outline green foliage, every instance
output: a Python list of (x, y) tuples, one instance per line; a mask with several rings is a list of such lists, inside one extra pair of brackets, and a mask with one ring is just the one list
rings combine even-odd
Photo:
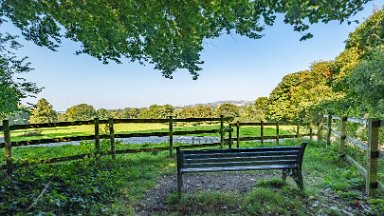
[(271, 184), (272, 187), (265, 187), (263, 183), (257, 188), (252, 191), (244, 198), (243, 203), (244, 209), (247, 215), (308, 215), (308, 211), (305, 206), (302, 200), (306, 198), (298, 189), (294, 189), (290, 187), (286, 186), (280, 187), (284, 184)]
[(370, 114), (370, 116), (383, 117), (384, 115), (384, 45), (383, 48), (377, 48), (373, 51), (369, 57), (359, 63), (353, 71), (351, 75), (348, 79), (349, 89), (348, 96), (353, 98), (363, 104), (363, 107), (360, 108), (363, 113), (366, 112)]
[(239, 120), (242, 122), (255, 122), (266, 121), (268, 118), (268, 111), (269, 99), (266, 97), (260, 97), (256, 99), (255, 103), (251, 105), (247, 105), (240, 107)]
[(380, 198), (376, 198), (378, 199), (372, 199), (367, 202), (370, 204), (371, 210), (371, 215), (379, 215), (383, 213), (384, 211), (384, 199)]
[(383, 46), (384, 34), (384, 9), (376, 12), (371, 16), (357, 28), (354, 32), (350, 33), (348, 40), (346, 42), (346, 49), (355, 48), (361, 51), (365, 52), (369, 51), (373, 48)]
[(111, 113), (107, 110), (103, 108), (99, 109), (96, 111), (96, 113), (98, 118), (101, 119), (109, 119), (111, 117)]
[(174, 111), (174, 108), (170, 105), (161, 105), (153, 104), (155, 105), (151, 105), (148, 109), (146, 109), (141, 112), (140, 113), (140, 118), (149, 119), (163, 119), (167, 118), (172, 115), (173, 115)]
[(217, 115), (224, 115), (224, 117), (238, 117), (239, 115), (239, 107), (233, 104), (228, 103), (224, 103), (219, 106), (216, 111)]
[[(19, 169), (10, 177), (6, 177), (4, 172), (0, 172), (0, 189), (1, 193), (0, 208), (0, 215), (25, 215), (29, 214), (40, 215), (133, 215), (134, 207), (145, 191), (152, 187), (156, 178), (168, 171), (174, 162), (162, 153), (155, 155), (148, 153), (141, 154), (118, 156), (115, 161), (107, 157), (102, 158), (97, 161), (93, 159), (86, 159), (81, 161), (69, 162), (63, 164), (43, 165)], [(41, 192), (42, 196), (38, 197)]]
[(192, 106), (183, 107), (180, 109), (176, 110), (176, 117), (179, 118), (205, 118), (214, 117), (214, 112), (212, 107), (207, 105), (199, 104), (198, 105)]
[(86, 104), (80, 104), (71, 107), (67, 109), (65, 114), (68, 121), (74, 121), (89, 120), (96, 117), (97, 115), (96, 111), (93, 106)]
[[(371, 116), (382, 116), (383, 110), (380, 95), (381, 90), (380, 85), (382, 78), (380, 66), (383, 65), (384, 28), (384, 9), (376, 12), (360, 25), (354, 32), (350, 33), (349, 37), (347, 41), (346, 48), (336, 59), (333, 65), (332, 72), (334, 75), (334, 90), (341, 92), (345, 95), (342, 99), (337, 100), (332, 106), (333, 112), (342, 115), (363, 116), (368, 113)], [(327, 107), (329, 104), (325, 104)]]
[(267, 181), (262, 181), (250, 192), (244, 195), (236, 193), (212, 191), (202, 191), (195, 193), (186, 193), (180, 198), (175, 194), (171, 194), (168, 198), (168, 202), (170, 206), (169, 211), (167, 214), (176, 213), (180, 215), (308, 215), (309, 211), (305, 207), (305, 201), (306, 197), (301, 191), (290, 186), (280, 180), (273, 180)]
[[(120, 155), (113, 161), (108, 155), (97, 160), (90, 158), (79, 161), (65, 162), (56, 164), (33, 166), (17, 169), (12, 177), (6, 177), (5, 171), (0, 172), (0, 215), (7, 215), (17, 214), (22, 215), (135, 215), (134, 208), (149, 189), (153, 188), (157, 179), (161, 176), (175, 174), (175, 158), (169, 158), (166, 151), (155, 154), (149, 153), (143, 153)], [(331, 195), (337, 194), (348, 205), (345, 209), (356, 209), (357, 201), (366, 202), (359, 195), (357, 189), (361, 188), (364, 180), (354, 169), (338, 162), (337, 145), (333, 145), (326, 149), (322, 142), (309, 142), (304, 159), (303, 167), (306, 190), (303, 192), (297, 189), (296, 185), (289, 179), (285, 182), (278, 179), (266, 180), (259, 179), (257, 184), (251, 192), (242, 194), (237, 193), (205, 190), (195, 193), (184, 193), (180, 200), (176, 193), (169, 194), (167, 201), (166, 212), (160, 212), (165, 215), (331, 215), (343, 215), (342, 209), (346, 206), (337, 206), (339, 198), (335, 200), (323, 195), (326, 190)], [(94, 142), (85, 142), (78, 146), (72, 146), (49, 148), (36, 147), (32, 148), (15, 148), (15, 158), (28, 154), (37, 154), (36, 159), (47, 158), (51, 156), (76, 154), (76, 151), (92, 152), (94, 148)], [(371, 209), (366, 209), (366, 215), (381, 215), (384, 205), (381, 196), (367, 201)], [(287, 146), (298, 145), (301, 141), (282, 141), (280, 145)], [(102, 151), (109, 150), (109, 142), (102, 142)], [(130, 147), (117, 143), (117, 149)], [(255, 178), (260, 177), (260, 173), (255, 171)], [(317, 208), (312, 205), (317, 202), (321, 203)], [(254, 143), (245, 146), (253, 147)], [(272, 142), (264, 145), (274, 145)]]
[(269, 100), (270, 101), (268, 110), (271, 119), (283, 120), (304, 119), (311, 117), (313, 115), (312, 111), (313, 107), (318, 105), (325, 101), (329, 101), (340, 97), (340, 95), (333, 92), (330, 86), (331, 78), (331, 62), (316, 62), (311, 65), (311, 69), (308, 71), (302, 71), (286, 75), (270, 95)]
[(0, 18), (11, 22), (21, 30), (26, 39), (31, 41), (40, 46), (45, 46), (55, 51), (64, 37), (81, 43), (83, 49), (78, 52), (88, 54), (106, 63), (111, 60), (118, 62), (125, 58), (132, 61), (155, 63), (155, 69), (160, 70), (165, 77), (172, 78), (172, 73), (178, 69), (187, 69), (196, 80), (201, 63), (200, 54), (203, 49), (203, 40), (211, 38), (217, 38), (223, 33), (235, 33), (255, 39), (261, 38), (265, 26), (272, 26), (275, 21), (277, 14), (283, 14), (285, 23), (293, 26), (294, 31), (302, 33), (301, 41), (313, 36), (308, 30), (310, 24), (321, 22), (327, 23), (333, 20), (344, 22), (352, 15), (358, 12), (368, 0), (353, 0), (297, 1), (293, 0), (265, 1), (234, 0), (223, 2), (217, 0), (213, 1), (165, 2), (160, 2), (156, 0), (144, 1), (123, 1), (113, 2), (106, 0), (80, 1), (75, 0), (59, 1), (26, 1), (2, 0), (0, 6)]
[(0, 119), (3, 119), (15, 112), (19, 110), (19, 104), (21, 99), (26, 97), (35, 95), (41, 91), (41, 88), (38, 88), (35, 83), (29, 82), (19, 74), (30, 72), (32, 69), (30, 63), (26, 62), (27, 58), (18, 59), (13, 51), (21, 47), (21, 45), (16, 41), (16, 37), (6, 34), (0, 33), (0, 102)]
[(177, 212), (181, 215), (219, 215), (227, 213), (229, 209), (234, 209), (238, 208), (238, 201), (239, 197), (233, 193), (205, 191), (192, 194), (183, 194), (181, 199), (176, 195), (178, 194), (173, 194), (168, 197), (168, 201), (171, 206), (170, 212)]
[(56, 112), (54, 111), (52, 105), (45, 99), (43, 98), (39, 100), (38, 101), (31, 113), (30, 120), (29, 118), (30, 123), (48, 123), (57, 122), (58, 120), (58, 116)]

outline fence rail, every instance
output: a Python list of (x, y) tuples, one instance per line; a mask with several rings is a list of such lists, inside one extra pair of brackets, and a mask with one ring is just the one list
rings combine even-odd
[[(67, 122), (47, 123), (31, 124), (17, 125), (13, 125), (9, 126), (10, 130), (27, 129), (45, 128), (56, 127), (76, 126), (87, 125), (93, 125), (95, 120), (93, 118), (92, 120), (80, 121)], [(169, 123), (169, 118), (167, 119), (113, 119), (114, 124), (129, 123), (145, 123), (143, 124), (152, 123), (165, 123), (163, 124)], [(201, 122), (217, 122), (222, 120), (226, 122), (231, 121), (235, 118), (229, 117), (227, 117), (222, 119), (220, 118), (195, 118), (177, 119), (173, 119), (173, 122), (182, 122), (186, 123)], [(99, 124), (108, 124), (110, 120), (99, 120)], [(0, 126), (0, 131), (4, 130), (4, 126)]]
[[(312, 127), (310, 123), (296, 122), (291, 122), (285, 121), (281, 122), (277, 121), (278, 122), (241, 122), (237, 121), (237, 122), (229, 124), (229, 138), (224, 140), (227, 140), (229, 144), (229, 148), (231, 148), (234, 141), (236, 142), (236, 147), (239, 148), (241, 141), (248, 141), (259, 140), (263, 144), (265, 140), (275, 140), (278, 145), (281, 138), (298, 138), (302, 136), (309, 136), (312, 141), (313, 134)], [(256, 136), (240, 137), (240, 130), (241, 126), (260, 126), (260, 136)], [(280, 125), (296, 125), (296, 134), (292, 135), (293, 134), (284, 135), (280, 134)], [(275, 126), (276, 135), (264, 136), (264, 126)], [(304, 126), (308, 126), (309, 133), (304, 134), (300, 133), (300, 126)], [(232, 138), (232, 127), (236, 127), (236, 136)]]
[[(24, 162), (13, 164), (17, 167), (24, 167), (41, 164), (48, 164), (78, 160), (88, 158), (112, 155), (112, 152), (108, 151), (109, 152), (100, 152), (96, 154), (97, 153), (88, 153), (62, 157), (45, 159), (31, 162)], [(168, 147), (156, 147), (154, 148), (148, 148), (128, 149), (116, 150), (115, 153), (116, 155), (121, 154), (137, 153), (148, 152), (156, 152), (165, 151), (169, 149)], [(220, 143), (208, 143), (204, 144), (197, 144), (185, 145), (179, 147), (186, 148), (201, 148), (215, 146), (220, 146)], [(7, 165), (0, 165), (0, 169), (6, 169)]]
[[(379, 190), (384, 192), (384, 187), (382, 183), (378, 181), (378, 158), (384, 158), (384, 152), (380, 151), (378, 147), (379, 143), (379, 128), (384, 125), (384, 121), (377, 119), (373, 118), (367, 119), (351, 117), (340, 117), (329, 115), (325, 115), (321, 116), (328, 120), (327, 126), (323, 124), (323, 128), (327, 129), (327, 137), (330, 138), (333, 132), (340, 140), (339, 152), (342, 157), (348, 162), (357, 168), (360, 174), (365, 177), (366, 181), (366, 191), (368, 195), (372, 195), (376, 194)], [(347, 126), (347, 122), (358, 124), (368, 127), (368, 142), (366, 143), (352, 137), (346, 135)], [(350, 156), (345, 154), (345, 143), (352, 145), (361, 149), (367, 152), (368, 160), (367, 167), (365, 168), (362, 166)], [(332, 128), (332, 120), (340, 120), (340, 131), (336, 131), (336, 130)], [(331, 141), (327, 138), (327, 145), (329, 145)], [(319, 125), (322, 125), (322, 121)], [(318, 133), (321, 134), (321, 131)]]
[[(189, 135), (196, 134), (219, 133), (221, 138), (219, 143), (208, 144), (210, 146), (219, 144), (222, 148), (224, 145), (224, 121), (232, 121), (234, 118), (225, 118), (221, 115), (220, 118), (197, 118), (175, 119), (171, 116), (167, 119), (115, 119), (101, 120), (97, 118), (92, 120), (84, 121), (66, 122), (18, 125), (14, 125), (10, 126), (8, 120), (3, 120), (3, 126), (0, 127), (4, 134), (4, 142), (0, 144), (0, 148), (4, 148), (6, 165), (1, 166), (7, 169), (7, 173), (12, 174), (14, 165), (12, 158), (12, 147), (39, 145), (53, 143), (76, 141), (93, 140), (95, 141), (95, 153), (81, 154), (68, 157), (54, 158), (39, 161), (38, 163), (53, 163), (80, 159), (97, 154), (101, 156), (110, 155), (115, 158), (117, 154), (121, 154), (145, 151), (170, 150), (170, 157), (173, 153), (173, 135)], [(95, 125), (94, 135), (71, 136), (34, 140), (11, 142), (11, 130), (44, 128), (74, 126), (79, 126), (82, 125)], [(154, 148), (148, 149), (147, 148), (122, 150), (116, 150), (115, 145), (115, 138), (147, 137), (150, 136), (169, 136), (169, 147)], [(168, 131), (162, 132), (151, 132), (115, 133), (114, 126), (116, 124), (120, 124), (122, 123), (160, 123), (169, 124)], [(173, 130), (174, 124), (179, 122), (189, 123), (198, 122), (220, 122), (220, 129), (192, 130)], [(100, 139), (110, 139), (110, 151), (104, 153), (100, 151)], [(100, 124), (104, 124), (108, 125), (109, 133), (108, 135), (100, 134)], [(207, 145), (207, 144), (192, 145), (194, 144), (188, 146), (188, 148), (203, 147)], [(25, 163), (23, 164), (19, 164), (16, 166), (26, 166), (32, 163)]]

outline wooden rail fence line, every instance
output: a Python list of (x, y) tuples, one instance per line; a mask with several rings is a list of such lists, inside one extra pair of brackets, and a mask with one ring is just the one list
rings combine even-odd
[[(311, 141), (313, 138), (312, 129), (309, 123), (305, 123), (289, 121), (266, 122), (260, 121), (262, 122), (241, 122), (237, 121), (237, 122), (229, 124), (229, 138), (224, 140), (228, 143), (230, 149), (231, 148), (234, 140), (236, 143), (236, 148), (240, 148), (240, 141), (247, 141), (260, 140), (261, 144), (263, 144), (265, 140), (275, 140), (277, 144), (279, 144), (279, 140), (283, 138), (299, 138), (303, 136), (309, 136)], [(260, 136), (254, 136), (240, 137), (240, 130), (241, 126), (260, 126)], [(280, 125), (290, 125), (288, 126), (296, 125), (296, 134), (280, 134)], [(265, 127), (263, 126), (275, 126), (276, 135), (264, 136), (264, 131)], [(308, 126), (309, 132), (304, 134), (300, 133), (300, 126)], [(236, 127), (236, 137), (233, 137), (232, 134), (233, 130), (232, 127)]]
[[(384, 153), (379, 151), (378, 144), (379, 146), (379, 128), (384, 125), (383, 121), (375, 118), (363, 119), (356, 118), (352, 117), (340, 117), (329, 115), (322, 116), (327, 119), (327, 125), (323, 125), (323, 123), (319, 123), (323, 128), (327, 129), (327, 145), (331, 145), (331, 139), (332, 133), (336, 135), (340, 140), (339, 154), (348, 162), (356, 167), (359, 172), (365, 179), (366, 191), (369, 196), (376, 195), (379, 191), (384, 192), (384, 187), (382, 183), (378, 181), (378, 158), (384, 158)], [(347, 122), (358, 124), (368, 127), (368, 142), (366, 143), (352, 137), (346, 135), (347, 127)], [(345, 154), (345, 144), (352, 145), (361, 149), (367, 152), (367, 167), (363, 167), (350, 156)], [(340, 132), (332, 128), (332, 123), (334, 119), (340, 121)], [(321, 127), (320, 130), (319, 134), (321, 134)]]
[[(173, 135), (188, 135), (195, 134), (216, 133), (220, 133), (220, 142), (217, 143), (182, 146), (184, 148), (191, 148), (211, 146), (220, 146), (222, 149), (227, 142), (232, 149), (232, 142), (236, 140), (238, 149), (241, 141), (260, 140), (262, 143), (264, 140), (275, 139), (278, 144), (280, 138), (297, 138), (301, 136), (312, 136), (312, 134), (300, 134), (300, 125), (306, 125), (297, 123), (287, 122), (238, 122), (229, 124), (229, 129), (224, 127), (224, 122), (233, 120), (233, 118), (225, 118), (221, 115), (220, 118), (201, 118), (175, 119), (171, 116), (167, 119), (115, 119), (101, 120), (97, 118), (87, 121), (65, 122), (36, 124), (22, 125), (9, 125), (9, 121), (4, 120), (3, 125), (0, 129), (4, 131), (4, 143), (0, 143), (0, 148), (5, 148), (5, 154), (6, 164), (0, 167), (7, 169), (7, 173), (11, 174), (14, 167), (22, 167), (37, 164), (55, 163), (83, 159), (89, 157), (98, 157), (110, 155), (114, 160), (117, 154), (123, 154), (141, 152), (151, 152), (169, 150), (169, 155), (172, 156), (174, 147)], [(51, 143), (78, 141), (84, 140), (94, 140), (95, 145), (93, 153), (80, 154), (71, 156), (47, 159), (31, 162), (18, 163), (14, 164), (12, 160), (12, 147), (36, 145)], [(86, 125), (91, 125), (94, 125), (94, 135), (73, 136), (53, 138), (34, 140), (11, 142), (10, 130), (58, 127)], [(115, 138), (148, 137), (150, 136), (169, 136), (169, 147), (129, 149), (123, 150), (116, 150), (115, 143)], [(124, 133), (115, 133), (114, 125), (123, 123), (169, 123), (168, 131), (162, 132), (146, 132)], [(174, 124), (178, 122), (215, 122), (220, 121), (220, 129), (186, 130), (174, 130)], [(261, 126), (260, 137), (240, 137), (240, 126)], [(279, 134), (279, 126), (296, 124), (296, 134), (283, 135)], [(101, 152), (100, 139), (110, 139), (110, 151), (106, 152)], [(276, 136), (264, 136), (264, 126), (276, 126)], [(104, 124), (108, 125), (109, 134), (100, 134), (100, 124)], [(232, 126), (236, 126), (237, 138), (232, 138)], [(229, 138), (224, 138), (227, 131)]]
[[(13, 173), (12, 147), (26, 146), (31, 145), (38, 145), (52, 143), (89, 140), (94, 140), (95, 144), (95, 153), (82, 154), (66, 157), (46, 159), (35, 163), (54, 163), (80, 159), (95, 155), (100, 156), (111, 155), (114, 160), (117, 154), (120, 154), (147, 151), (169, 150), (170, 157), (173, 153), (173, 135), (185, 135), (211, 133), (220, 133), (220, 143), (208, 144), (208, 146), (217, 145), (224, 146), (224, 122), (232, 121), (234, 118), (224, 118), (224, 116), (220, 116), (220, 118), (197, 118), (175, 119), (171, 116), (167, 119), (115, 119), (101, 120), (97, 118), (87, 121), (64, 122), (18, 125), (9, 125), (9, 120), (4, 120), (0, 129), (4, 134), (4, 143), (0, 143), (0, 148), (4, 148), (4, 153), (6, 164), (1, 167), (6, 168), (9, 175)], [(94, 135), (72, 136), (34, 140), (11, 142), (11, 130), (44, 128), (74, 126), (79, 126), (82, 125), (94, 125)], [(154, 148), (146, 149), (148, 148), (121, 150), (116, 150), (115, 143), (115, 138), (148, 137), (151, 136), (169, 136), (169, 147)], [(169, 123), (169, 128), (168, 132), (126, 133), (115, 133), (114, 126), (116, 124), (120, 124), (123, 123)], [(173, 130), (174, 124), (179, 122), (185, 123), (200, 122), (220, 122), (220, 129), (194, 130)], [(110, 139), (110, 151), (102, 153), (100, 147), (100, 139)], [(100, 124), (108, 124), (109, 135), (100, 134)], [(200, 144), (198, 145), (193, 145), (183, 146), (183, 148), (188, 148), (205, 147), (207, 144)], [(32, 163), (23, 163), (24, 164), (19, 164), (16, 166), (26, 166)]]

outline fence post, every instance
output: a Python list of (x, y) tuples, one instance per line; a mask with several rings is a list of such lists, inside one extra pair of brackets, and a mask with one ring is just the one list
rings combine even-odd
[(278, 146), (279, 144), (279, 121), (276, 121), (276, 142)]
[(322, 138), (323, 120), (324, 122), (323, 118), (323, 114), (321, 113), (320, 112), (319, 121), (317, 134), (318, 140), (319, 142)]
[(367, 172), (366, 187), (366, 191), (369, 196), (375, 195), (377, 193), (378, 185), (377, 177), (378, 169), (378, 160), (379, 156), (378, 145), (378, 141), (379, 129), (381, 121), (377, 119), (371, 117), (368, 121), (368, 163)]
[(220, 143), (222, 149), (224, 145), (224, 123), (223, 121), (224, 115), (220, 115)]
[(173, 116), (169, 116), (169, 154), (172, 158), (173, 152)]
[(331, 143), (331, 139), (332, 127), (332, 115), (330, 114), (328, 115), (327, 124), (327, 145), (328, 147)]
[(115, 159), (116, 157), (115, 143), (114, 136), (114, 129), (113, 118), (109, 118), (109, 123), (110, 139), (111, 149), (112, 159)]
[(233, 148), (232, 147), (232, 126), (233, 125), (229, 124), (229, 137), (228, 135), (229, 139), (229, 143), (228, 141), (229, 149)]
[(313, 139), (313, 133), (312, 135), (313, 132), (312, 123), (308, 123), (310, 140), (312, 141)]
[(13, 171), (12, 156), (12, 150), (11, 137), (10, 133), (9, 120), (3, 120), (4, 133), (5, 149), (5, 155), (7, 170), (7, 174), (10, 175), (11, 175)]
[(296, 124), (296, 138), (300, 138), (300, 124), (298, 121)]
[(264, 125), (263, 121), (261, 121), (260, 128), (260, 134), (261, 138), (260, 136), (261, 143), (263, 146), (264, 140)]
[(237, 121), (236, 126), (236, 134), (237, 144), (237, 148), (239, 148), (240, 142), (240, 123), (241, 122)]
[(342, 117), (341, 120), (340, 136), (340, 140), (339, 153), (341, 157), (344, 157), (345, 155), (345, 147), (346, 133), (347, 117)]
[(99, 118), (95, 118), (94, 120), (95, 132), (95, 153), (98, 154), (100, 153), (100, 142), (99, 127)]

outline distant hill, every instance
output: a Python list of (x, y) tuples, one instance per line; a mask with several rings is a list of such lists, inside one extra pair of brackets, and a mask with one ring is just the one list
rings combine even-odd
[[(249, 105), (254, 103), (254, 101), (238, 100), (227, 100), (223, 101), (219, 101), (207, 103), (201, 103), (199, 104), (206, 105), (207, 105), (215, 108), (223, 104), (228, 103), (233, 104), (239, 106)], [(192, 104), (194, 105), (188, 105), (184, 107), (189, 107), (197, 105), (198, 104)]]

